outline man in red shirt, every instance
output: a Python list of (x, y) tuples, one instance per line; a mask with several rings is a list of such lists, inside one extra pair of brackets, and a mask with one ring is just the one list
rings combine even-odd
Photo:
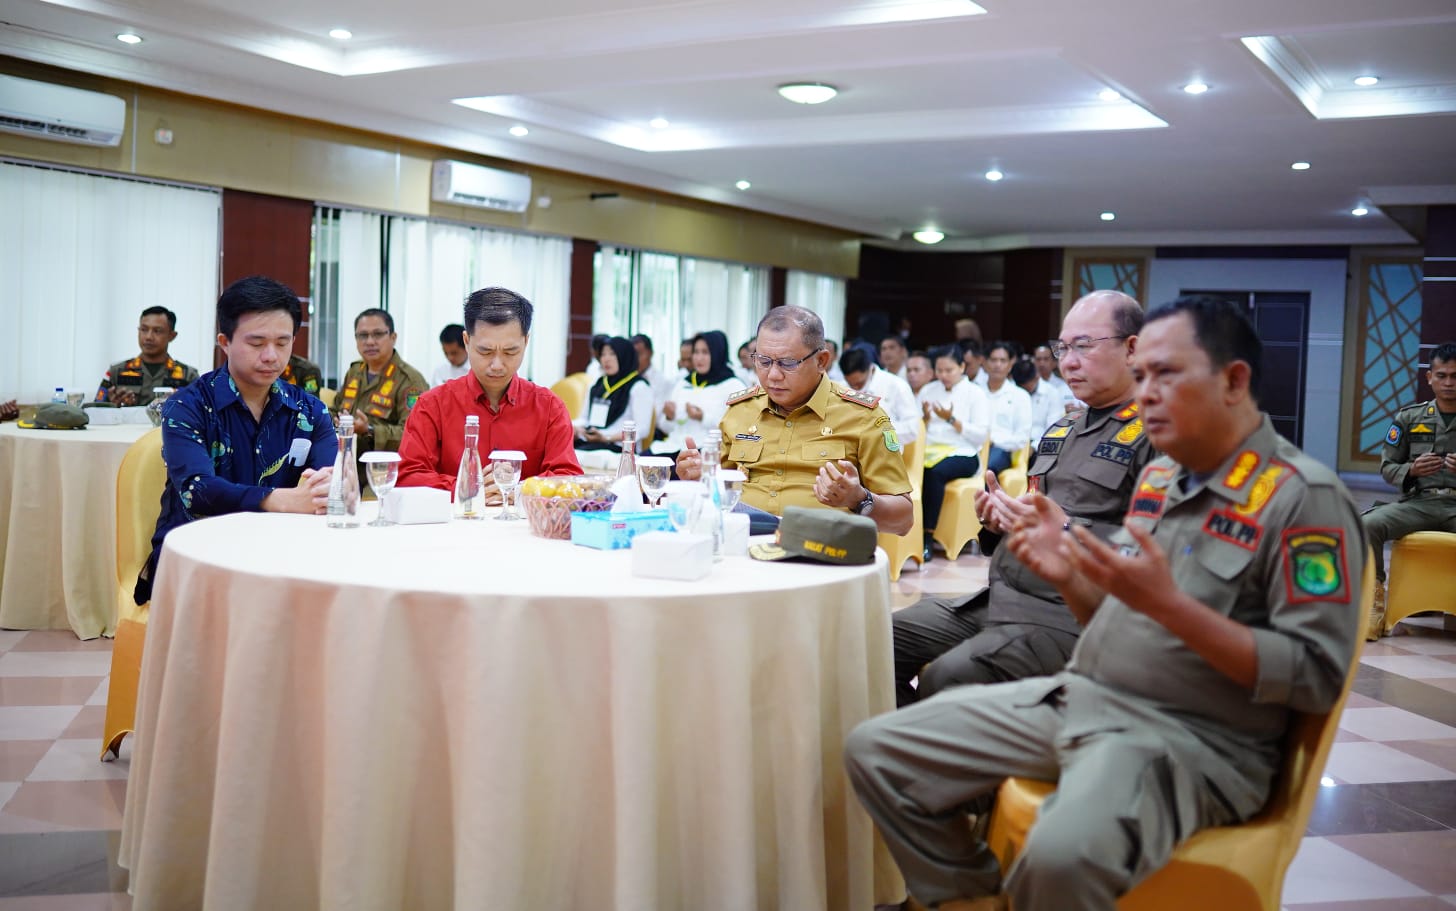
[(469, 414), (480, 417), (479, 451), (485, 466), (487, 502), (500, 503), (500, 495), (493, 482), (488, 455), (493, 450), (518, 450), (526, 453), (521, 478), (543, 475), (579, 475), (583, 472), (574, 454), (572, 421), (563, 402), (548, 389), (517, 376), (528, 342), (533, 310), (531, 303), (516, 292), (494, 287), (475, 291), (466, 301), (463, 313), (470, 372), (422, 394), (410, 415), (399, 448), (401, 459), (398, 486), (433, 487), (453, 491), (464, 445), (464, 421)]

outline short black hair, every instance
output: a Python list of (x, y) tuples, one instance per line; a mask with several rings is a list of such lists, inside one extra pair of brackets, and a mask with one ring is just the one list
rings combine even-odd
[(219, 332), (230, 341), (241, 317), (247, 314), (268, 312), (276, 310), (287, 312), (291, 318), (295, 335), (301, 323), (302, 309), (298, 297), (290, 288), (275, 280), (261, 275), (254, 275), (237, 280), (225, 289), (217, 301), (216, 318)]
[(354, 321), (354, 328), (356, 329), (362, 319), (370, 317), (379, 317), (383, 319), (386, 325), (388, 330), (391, 334), (395, 333), (395, 323), (390, 313), (384, 309), (378, 308), (368, 308), (357, 315)]
[(852, 374), (860, 373), (868, 371), (871, 364), (868, 354), (860, 348), (847, 348), (839, 359), (839, 366), (843, 374), (847, 377)]
[(1445, 362), (1456, 364), (1456, 341), (1444, 343), (1436, 347), (1432, 353), (1430, 359), (1431, 366), (1438, 360)]
[(995, 340), (986, 346), (985, 353), (988, 358), (995, 350), (1000, 349), (1005, 351), (1008, 358), (1014, 361), (1019, 358), (1021, 352), (1019, 346), (1012, 342), (1004, 340)]
[[(960, 344), (947, 345), (934, 347), (926, 354), (933, 367), (940, 358), (949, 358), (958, 364), (963, 363), (964, 350)], [(976, 349), (979, 350), (979, 344)]]
[(908, 347), (902, 337), (896, 334), (891, 334), (885, 336), (880, 343), (881, 347), (886, 342), (892, 342), (908, 352)]
[(464, 331), (471, 335), (479, 322), (500, 326), (515, 320), (520, 326), (522, 335), (529, 335), (533, 317), (533, 306), (530, 301), (518, 293), (501, 287), (488, 287), (473, 292), (466, 300), (464, 306)]
[(176, 324), (176, 314), (168, 308), (160, 306), (153, 306), (147, 308), (140, 313), (141, 318), (160, 315), (166, 317), (168, 321), (170, 330), (175, 332)]
[(639, 343), (644, 344), (650, 355), (655, 353), (652, 341), (649, 336), (642, 334), (631, 335), (630, 341), (635, 345)]
[(1011, 366), (1010, 377), (1019, 387), (1037, 377), (1037, 370), (1033, 362), (1024, 358), (1018, 358)]
[(958, 349), (959, 359), (963, 360), (966, 354), (972, 354), (977, 357), (983, 356), (983, 349), (980, 341), (972, 338), (966, 338), (958, 341), (956, 346)]
[(442, 345), (451, 343), (463, 345), (463, 337), (465, 333), (463, 325), (451, 323), (445, 326), (441, 331), (439, 336), (439, 340)]
[(1197, 343), (1217, 368), (1222, 368), (1235, 361), (1243, 361), (1250, 366), (1250, 395), (1258, 402), (1261, 374), (1262, 344), (1253, 325), (1242, 306), (1210, 295), (1187, 295), (1156, 307), (1146, 315), (1144, 326), (1185, 313), (1190, 318)]
[(906, 359), (908, 364), (908, 360), (915, 358), (923, 358), (930, 362), (933, 366), (934, 360), (926, 350), (917, 349), (909, 352)]

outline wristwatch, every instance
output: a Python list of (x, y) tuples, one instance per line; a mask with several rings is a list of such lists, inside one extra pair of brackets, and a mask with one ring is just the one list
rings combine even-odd
[(856, 507), (857, 514), (864, 516), (868, 516), (872, 511), (874, 507), (874, 501), (873, 494), (866, 489), (861, 488), (865, 490), (864, 496), (859, 502)]

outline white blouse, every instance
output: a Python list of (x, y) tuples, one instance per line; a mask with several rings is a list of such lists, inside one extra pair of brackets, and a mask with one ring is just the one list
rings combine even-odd
[[(668, 434), (667, 439), (653, 443), (652, 451), (658, 453), (676, 453), (686, 448), (686, 438), (691, 437), (699, 448), (706, 442), (708, 430), (717, 428), (727, 409), (727, 399), (747, 388), (735, 375), (714, 385), (696, 387), (686, 377), (675, 384), (668, 399), (675, 407), (674, 419), (669, 420), (659, 407), (657, 426)], [(703, 411), (702, 420), (694, 420), (688, 416), (687, 407), (690, 403)]]
[(989, 436), (990, 406), (984, 389), (962, 378), (948, 390), (938, 379), (922, 387), (917, 396), (918, 402), (944, 405), (948, 401), (952, 408), (952, 417), (961, 422), (961, 431), (957, 434), (953, 421), (942, 419), (930, 409), (927, 420), (926, 439), (927, 446), (939, 444), (955, 446), (954, 456), (979, 456), (981, 447)]

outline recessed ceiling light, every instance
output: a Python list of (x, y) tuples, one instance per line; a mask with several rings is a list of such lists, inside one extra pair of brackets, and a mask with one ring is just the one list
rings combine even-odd
[(914, 232), (912, 236), (917, 241), (923, 244), (929, 245), (933, 245), (942, 241), (945, 236), (943, 232), (933, 228), (926, 228)]
[(1199, 95), (1208, 91), (1210, 87), (1206, 84), (1201, 82), (1192, 82), (1183, 86), (1183, 91), (1192, 95)]
[(121, 42), (130, 45), (135, 45), (141, 43), (143, 39), (134, 33), (130, 32), (124, 32), (116, 35), (116, 39)]
[(1116, 217), (1116, 213), (1109, 211), (1105, 211), (1100, 214), (1100, 219), (1103, 221), (1113, 221)]
[(522, 125), (514, 125), (509, 129), (509, 133), (513, 136), (518, 137), (526, 137), (529, 133), (529, 129)]
[(649, 121), (649, 125), (655, 129), (665, 129), (669, 127), (670, 123), (666, 118), (660, 117), (656, 117)]
[(751, 188), (751, 183), (747, 180), (740, 180), (735, 183), (736, 188), (741, 191), (745, 191)]
[(1369, 214), (1369, 209), (1363, 205), (1358, 205), (1352, 209), (1350, 214), (1357, 217), (1362, 217)]
[(1309, 170), (1311, 166), (1309, 162), (1305, 161), (1295, 161), (1290, 166), (1292, 170), (1300, 171)]
[(1123, 96), (1118, 92), (1110, 88), (1103, 88), (1098, 94), (1098, 98), (1105, 102), (1114, 102), (1120, 100)]
[(1380, 81), (1378, 76), (1371, 75), (1362, 75), (1353, 79), (1354, 84), (1358, 86), (1365, 87), (1374, 86)]
[(782, 97), (795, 103), (811, 105), (818, 104), (831, 100), (838, 94), (838, 90), (833, 86), (821, 83), (792, 83), (779, 86), (777, 90)]
[(334, 28), (329, 31), (329, 36), (337, 40), (344, 41), (352, 38), (353, 34), (350, 30), (343, 28)]
[(992, 182), (996, 182), (1002, 180), (1005, 175), (1001, 170), (993, 168), (984, 174), (985, 179)]

